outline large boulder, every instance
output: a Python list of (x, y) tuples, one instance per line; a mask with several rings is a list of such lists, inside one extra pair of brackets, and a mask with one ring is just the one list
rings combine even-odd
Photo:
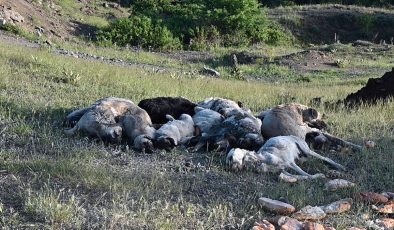
[(8, 7), (0, 6), (0, 24), (13, 23), (13, 24), (22, 23), (25, 21), (24, 17), (19, 13), (16, 11), (15, 11), (10, 7)]
[(296, 208), (291, 205), (277, 200), (273, 200), (269, 198), (261, 197), (263, 198), (259, 198), (258, 203), (265, 209), (274, 213), (281, 214), (290, 214), (294, 212)]
[(371, 192), (358, 192), (360, 193), (356, 193), (355, 196), (356, 199), (362, 201), (366, 203), (377, 204), (383, 204), (388, 202), (388, 198), (383, 195), (377, 193)]
[(306, 206), (297, 212), (292, 215), (292, 217), (298, 220), (318, 220), (322, 219), (326, 217), (326, 213), (319, 207), (313, 207), (309, 205), (307, 206)]
[(325, 185), (325, 190), (331, 191), (335, 191), (339, 189), (346, 188), (354, 187), (355, 185), (355, 184), (349, 181), (342, 179), (335, 179), (328, 181)]
[(346, 198), (348, 199), (343, 199), (332, 203), (325, 206), (321, 207), (326, 214), (337, 214), (345, 212), (351, 209), (352, 204), (353, 200), (350, 198)]

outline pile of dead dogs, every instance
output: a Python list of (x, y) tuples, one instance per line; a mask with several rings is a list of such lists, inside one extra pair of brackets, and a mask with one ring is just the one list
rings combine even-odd
[(279, 105), (263, 112), (256, 116), (247, 108), (243, 108), (242, 103), (222, 98), (209, 98), (199, 103), (195, 103), (183, 97), (161, 97), (143, 100), (137, 105), (126, 99), (110, 97), (98, 100), (89, 107), (71, 112), (64, 120), (65, 133), (70, 136), (80, 133), (87, 136), (99, 138), (103, 141), (113, 143), (120, 143), (125, 142), (136, 150), (150, 153), (157, 149), (169, 151), (178, 146), (183, 146), (195, 152), (200, 151), (227, 151), (227, 162), (235, 169), (241, 169), (247, 165), (258, 165), (265, 171), (280, 171), (287, 175), (291, 175), (285, 170), (289, 168), (303, 176), (311, 176), (294, 163), (300, 158), (306, 158), (315, 157), (328, 163), (337, 169), (344, 170), (343, 166), (326, 157), (319, 155), (308, 147), (313, 145), (313, 149), (347, 148), (359, 150), (361, 147), (331, 135), (325, 131), (326, 125), (318, 111), (307, 106), (295, 103)]

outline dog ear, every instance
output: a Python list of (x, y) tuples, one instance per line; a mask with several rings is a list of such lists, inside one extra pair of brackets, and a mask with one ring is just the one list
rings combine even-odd
[(319, 117), (319, 114), (317, 110), (312, 108), (308, 108), (303, 114), (304, 114), (304, 121), (308, 121), (316, 119)]
[(238, 106), (241, 108), (243, 108), (243, 103), (241, 101), (237, 101)]
[(317, 119), (319, 117), (319, 113), (316, 109), (312, 109), (311, 107), (311, 116), (315, 119)]
[(201, 136), (202, 132), (199, 126), (195, 125), (194, 124), (194, 128), (195, 132), (194, 130), (194, 136)]
[(172, 138), (167, 138), (167, 139), (169, 142), (172, 148), (176, 146), (175, 140)]

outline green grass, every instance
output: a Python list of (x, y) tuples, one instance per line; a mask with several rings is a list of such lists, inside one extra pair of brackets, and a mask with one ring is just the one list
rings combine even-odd
[[(141, 99), (159, 96), (183, 96), (197, 102), (213, 95), (241, 101), (256, 113), (271, 106), (293, 100), (306, 104), (314, 97), (323, 96), (324, 100), (335, 101), (360, 88), (367, 77), (343, 78), (335, 73), (321, 73), (323, 77), (310, 82), (287, 80), (276, 83), (272, 81), (242, 81), (205, 78), (196, 73), (188, 74), (160, 73), (136, 67), (124, 67), (54, 55), (49, 49), (36, 50), (0, 43), (0, 170), (5, 170), (0, 176), (0, 225), (6, 228), (21, 228), (26, 225), (47, 229), (59, 228), (156, 229), (218, 229), (232, 226), (242, 229), (249, 229), (254, 222), (273, 215), (257, 207), (257, 199), (262, 196), (273, 198), (285, 197), (298, 208), (308, 205), (320, 205), (351, 196), (358, 191), (388, 191), (394, 187), (392, 160), (393, 152), (394, 102), (375, 106), (365, 106), (355, 111), (319, 109), (326, 114), (332, 133), (361, 145), (363, 137), (377, 142), (377, 148), (352, 154), (338, 153), (326, 153), (332, 158), (346, 166), (349, 170), (346, 174), (348, 179), (358, 184), (353, 189), (336, 192), (323, 191), (324, 180), (308, 181), (293, 185), (278, 182), (276, 174), (257, 174), (253, 172), (232, 173), (224, 163), (224, 155), (219, 153), (194, 154), (180, 149), (170, 153), (161, 152), (150, 155), (146, 155), (129, 150), (126, 146), (107, 146), (99, 142), (82, 137), (66, 137), (62, 132), (61, 123), (66, 114), (74, 109), (84, 107), (105, 96), (116, 96), (130, 99), (137, 103)], [(372, 210), (357, 203), (349, 213), (329, 217), (323, 221), (340, 229), (350, 226), (366, 226), (360, 215), (367, 212), (374, 217)], [(293, 79), (291, 69), (279, 66), (264, 67), (244, 65), (241, 69), (246, 72), (279, 75)], [(326, 172), (329, 168), (316, 160), (302, 165), (309, 172)], [(167, 60), (158, 54), (143, 53), (142, 62), (158, 63)], [(126, 51), (108, 50), (108, 55), (127, 55)], [(179, 66), (182, 62), (169, 59), (170, 65)], [(139, 54), (130, 53), (137, 60)], [(105, 52), (99, 49), (93, 52)]]

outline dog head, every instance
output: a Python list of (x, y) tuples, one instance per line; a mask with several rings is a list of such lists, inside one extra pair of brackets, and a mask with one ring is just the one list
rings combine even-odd
[(313, 149), (318, 150), (319, 150), (323, 149), (324, 145), (328, 142), (327, 138), (322, 134), (318, 132), (311, 132), (306, 134), (305, 140)]
[(302, 113), (303, 121), (306, 122), (312, 121), (317, 119), (321, 119), (321, 115), (316, 109), (310, 108), (308, 108), (302, 111)]
[(101, 129), (100, 135), (100, 139), (105, 142), (114, 143), (120, 143), (122, 139), (122, 134), (123, 130), (121, 126), (117, 125), (108, 126), (100, 125), (103, 126), (99, 128)]
[(261, 135), (253, 133), (249, 133), (244, 136), (237, 141), (237, 147), (243, 149), (249, 150), (252, 151), (252, 150), (255, 151), (259, 150), (264, 143), (264, 139)]
[(153, 146), (152, 138), (146, 135), (138, 135), (134, 140), (133, 147), (136, 149), (141, 151), (145, 153), (152, 153), (154, 149), (154, 144)]
[(154, 142), (154, 146), (159, 149), (163, 149), (167, 151), (168, 152), (172, 150), (172, 149), (176, 147), (176, 144), (174, 139), (169, 137), (160, 137)]

